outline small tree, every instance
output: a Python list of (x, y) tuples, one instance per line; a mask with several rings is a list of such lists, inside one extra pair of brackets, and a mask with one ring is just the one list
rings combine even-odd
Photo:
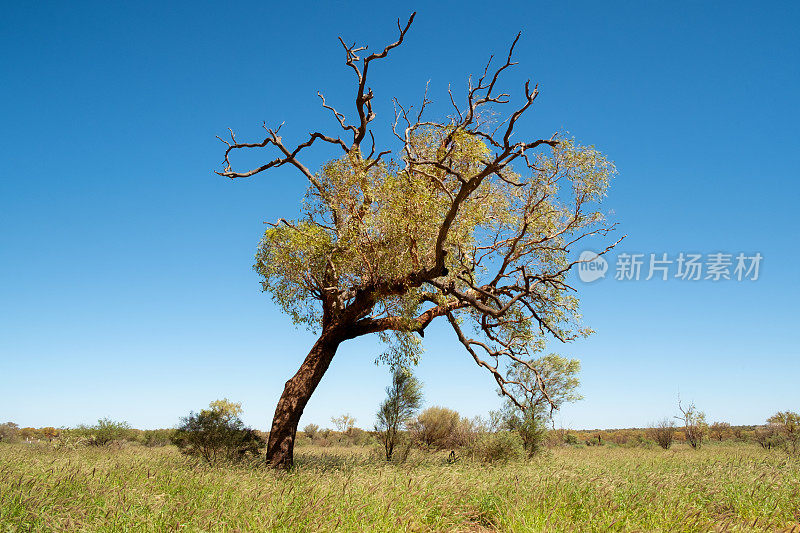
[(383, 446), (386, 460), (390, 462), (399, 440), (401, 430), (413, 416), (422, 403), (422, 385), (407, 368), (397, 367), (392, 374), (392, 385), (386, 388), (387, 396), (380, 406), (377, 416), (377, 421), (375, 428), (379, 440)]
[(698, 411), (693, 403), (684, 408), (679, 399), (678, 406), (681, 415), (674, 417), (684, 422), (684, 434), (687, 442), (692, 448), (697, 449), (701, 447), (704, 435), (708, 427), (705, 418), (705, 413)]
[(670, 448), (674, 440), (675, 432), (675, 422), (667, 418), (664, 418), (648, 429), (648, 436), (665, 450)]
[(303, 430), (305, 434), (308, 438), (313, 440), (317, 435), (320, 429), (318, 425), (314, 424), (307, 424), (303, 429)]
[(7, 422), (0, 425), (0, 441), (5, 442), (11, 442), (17, 439), (19, 435), (19, 426), (15, 423), (11, 422)]
[(348, 414), (344, 414), (338, 417), (331, 417), (331, 421), (340, 433), (346, 433), (356, 426), (355, 425), (356, 419)]
[(209, 409), (202, 410), (198, 413), (193, 412), (188, 416), (181, 419), (181, 423), (170, 440), (185, 454), (200, 457), (210, 464), (214, 464), (221, 460), (236, 461), (240, 460), (248, 455), (257, 455), (262, 441), (256, 432), (250, 428), (246, 427), (238, 416), (241, 411), (241, 404), (231, 404), (225, 400), (211, 403)]
[(774, 428), (776, 434), (780, 436), (780, 443), (788, 453), (794, 455), (800, 451), (800, 414), (789, 411), (778, 412), (766, 421)]
[(82, 425), (77, 428), (79, 434), (85, 437), (89, 445), (96, 446), (107, 446), (115, 443), (119, 443), (132, 437), (132, 433), (130, 425), (124, 421), (117, 422), (107, 418), (101, 418), (95, 425), (89, 426)]
[(778, 446), (780, 442), (780, 438), (774, 425), (770, 424), (755, 428), (753, 434), (755, 440), (763, 449), (768, 450)]
[(721, 441), (727, 437), (731, 432), (731, 425), (726, 422), (714, 422), (709, 428), (709, 434), (711, 438)]
[[(576, 391), (579, 384), (578, 374), (580, 370), (580, 361), (552, 354), (538, 358), (531, 362), (520, 362), (511, 366), (508, 372), (506, 387), (512, 390), (512, 396), (508, 396), (501, 411), (505, 428), (518, 432), (529, 456), (533, 456), (540, 448), (546, 429), (546, 421), (552, 418), (552, 414), (564, 404), (583, 399)], [(521, 398), (521, 401), (513, 401), (514, 397)]]

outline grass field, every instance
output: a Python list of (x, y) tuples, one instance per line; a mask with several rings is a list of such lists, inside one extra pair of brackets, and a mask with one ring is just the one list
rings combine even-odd
[(710, 444), (697, 452), (681, 445), (671, 450), (611, 447), (559, 447), (530, 462), (491, 466), (462, 461), (447, 465), (444, 455), (418, 455), (402, 466), (383, 465), (367, 448), (299, 448), (295, 471), (278, 474), (259, 465), (208, 467), (185, 458), (173, 447), (149, 448), (134, 445), (120, 449), (85, 448), (66, 451), (22, 444), (1, 444), (0, 449), (0, 531), (57, 530), (90, 531), (536, 531), (800, 531), (800, 462), (779, 452), (766, 452), (752, 444)]

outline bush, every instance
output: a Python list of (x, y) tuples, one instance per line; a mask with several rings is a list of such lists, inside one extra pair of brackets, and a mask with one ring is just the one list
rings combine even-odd
[(0, 425), (0, 441), (5, 442), (10, 442), (14, 441), (18, 438), (19, 434), (19, 428), (17, 424), (12, 422), (7, 422)]
[(356, 427), (352, 427), (345, 434), (348, 443), (353, 445), (360, 446), (371, 445), (375, 440), (373, 436), (368, 432), (362, 429)]
[(179, 427), (172, 436), (171, 440), (186, 455), (201, 457), (210, 464), (214, 464), (220, 461), (238, 461), (249, 455), (257, 456), (260, 448), (263, 444), (261, 437), (253, 430), (244, 426), (243, 422), (236, 415), (212, 408), (196, 413), (192, 412), (189, 416), (183, 418)]
[(574, 445), (579, 443), (578, 442), (577, 436), (571, 433), (566, 433), (564, 436), (564, 444), (570, 445)]
[(318, 425), (314, 424), (307, 424), (303, 429), (304, 434), (310, 439), (313, 440), (317, 435), (320, 429)]
[(768, 419), (768, 423), (779, 437), (780, 443), (787, 452), (793, 455), (800, 453), (800, 414), (789, 411), (777, 413)]
[(108, 446), (114, 444), (120, 444), (124, 441), (129, 440), (133, 438), (133, 431), (127, 422), (123, 421), (118, 422), (107, 418), (102, 418), (94, 425), (90, 426), (80, 425), (76, 430), (77, 435), (84, 438), (87, 444), (93, 446)]
[(440, 449), (457, 447), (463, 444), (465, 440), (465, 423), (457, 412), (443, 407), (431, 407), (422, 412), (410, 425), (414, 440), (419, 444), (430, 449)]
[(524, 411), (518, 410), (506, 409), (505, 413), (504, 424), (507, 429), (514, 431), (520, 436), (523, 446), (529, 457), (532, 457), (540, 451), (545, 439), (546, 431), (545, 416), (536, 409), (531, 409)]
[(767, 426), (757, 427), (754, 431), (754, 438), (759, 445), (765, 450), (769, 450), (779, 445), (781, 440), (779, 435), (773, 425), (765, 425)]
[(385, 460), (391, 461), (395, 448), (403, 439), (402, 429), (406, 427), (408, 422), (420, 406), (422, 401), (422, 387), (420, 382), (413, 376), (409, 370), (401, 367), (394, 370), (392, 376), (392, 384), (386, 389), (387, 397), (380, 405), (377, 415), (377, 422), (375, 426), (376, 436), (383, 446)]
[(731, 433), (731, 427), (730, 423), (724, 422), (714, 422), (709, 428), (709, 434), (711, 438), (721, 441), (728, 437)]
[(517, 432), (509, 431), (502, 431), (497, 433), (488, 433), (481, 436), (470, 446), (470, 453), (474, 459), (484, 463), (501, 463), (523, 459), (525, 451), (522, 439)]
[(649, 438), (650, 438), (665, 450), (670, 448), (675, 438), (675, 426), (674, 422), (664, 417), (660, 422), (656, 423), (653, 427), (649, 428), (647, 433)]
[(144, 430), (142, 437), (142, 445), (149, 447), (158, 447), (165, 446), (171, 443), (171, 439), (174, 433), (174, 430), (168, 429), (159, 429), (155, 430)]

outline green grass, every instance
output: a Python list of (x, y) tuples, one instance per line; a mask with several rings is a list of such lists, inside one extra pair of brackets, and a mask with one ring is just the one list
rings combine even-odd
[(386, 466), (365, 448), (299, 448), (295, 471), (278, 474), (259, 465), (208, 467), (180, 456), (174, 448), (79, 449), (68, 451), (18, 444), (0, 444), (0, 531), (57, 530), (82, 531), (474, 531), (800, 531), (800, 461), (747, 444), (710, 445), (698, 451), (680, 447), (671, 450), (600, 447), (557, 448), (530, 462), (490, 466), (461, 461), (449, 466), (443, 456), (412, 456), (408, 465)]

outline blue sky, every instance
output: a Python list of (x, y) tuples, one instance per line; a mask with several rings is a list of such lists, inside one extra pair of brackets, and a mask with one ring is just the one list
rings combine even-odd
[[(308, 332), (294, 328), (260, 289), (250, 264), (265, 221), (297, 215), (305, 182), (289, 168), (235, 182), (215, 176), (224, 151), (216, 137), (232, 126), (243, 139), (259, 135), (260, 123), (281, 124), (287, 143), (332, 122), (315, 97), (317, 89), (346, 113), (354, 90), (336, 36), (378, 47), (395, 37), (394, 19), (419, 11), (406, 43), (371, 73), (380, 129), (390, 119), (390, 97), (416, 103), (429, 79), (434, 109), (446, 113), (446, 84), (463, 87), (468, 74), (479, 72), (490, 52), (502, 54), (520, 29), (519, 64), (505, 81), (516, 92), (528, 76), (540, 84), (541, 97), (518, 135), (539, 138), (561, 130), (601, 149), (620, 169), (605, 206), (628, 236), (615, 253), (761, 253), (764, 257), (758, 281), (615, 281), (612, 276), (580, 287), (586, 323), (598, 332), (588, 340), (551, 349), (582, 360), (583, 401), (563, 409), (556, 423), (573, 428), (641, 426), (676, 411), (677, 397), (695, 401), (711, 420), (758, 424), (778, 409), (800, 409), (797, 311), (799, 262), (795, 208), (800, 198), (797, 95), (800, 91), (800, 11), (795, 3), (596, 3), (510, 2), (488, 12), (485, 3), (302, 5), (298, 3), (52, 3), (7, 5), (0, 26), (1, 115), (0, 226), (0, 418), (26, 426), (71, 425), (109, 416), (143, 428), (173, 426), (181, 416), (221, 396), (243, 402), (245, 422), (265, 430), (284, 382), (294, 372), (314, 340)], [(343, 345), (300, 422), (328, 425), (331, 416), (349, 412), (368, 428), (390, 377), (388, 368), (372, 364), (380, 347), (369, 337)], [(418, 369), (429, 405), (447, 405), (469, 416), (483, 414), (499, 405), (492, 379), (473, 364), (441, 323), (426, 334), (427, 351)], [(327, 154), (321, 150), (306, 162), (318, 166)]]

